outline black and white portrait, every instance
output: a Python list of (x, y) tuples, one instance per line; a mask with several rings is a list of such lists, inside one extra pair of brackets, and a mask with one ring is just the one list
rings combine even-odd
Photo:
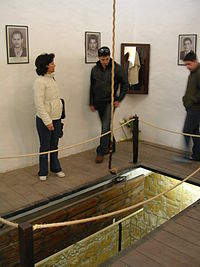
[(99, 32), (85, 32), (85, 63), (94, 63), (98, 61), (98, 50), (101, 46), (101, 33)]
[(6, 33), (7, 53), (7, 63), (10, 64), (29, 63), (29, 58), (28, 39), (28, 27), (26, 26), (22, 26), (6, 25)]
[(192, 52), (196, 53), (196, 45), (197, 35), (195, 34), (182, 34), (184, 35), (179, 35), (178, 46), (178, 65), (184, 65), (184, 58), (189, 52), (194, 51)]

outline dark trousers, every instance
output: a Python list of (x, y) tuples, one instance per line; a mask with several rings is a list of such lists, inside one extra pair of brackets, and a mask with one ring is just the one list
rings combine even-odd
[[(54, 130), (55, 131), (49, 131), (45, 124), (43, 122), (39, 117), (36, 117), (36, 125), (39, 137), (40, 143), (40, 152), (43, 152), (51, 150), (55, 150), (59, 147), (58, 146), (59, 137), (61, 129), (61, 119), (55, 120), (53, 120)], [(40, 155), (39, 160), (39, 170), (38, 175), (41, 176), (47, 176), (48, 174), (48, 154), (44, 154), (46, 155)], [(50, 154), (50, 169), (51, 171), (56, 173), (61, 171), (62, 170), (58, 159), (58, 152), (56, 152)]]
[[(200, 110), (188, 110), (186, 116), (184, 125), (183, 130), (184, 133), (199, 135), (200, 133), (199, 129), (200, 125)], [(200, 138), (194, 137), (192, 137), (193, 143), (192, 154), (191, 156), (195, 159), (200, 159)], [(185, 143), (187, 150), (189, 147), (191, 138), (188, 136), (184, 136)]]
[[(111, 112), (111, 104), (109, 103), (98, 103), (100, 104), (96, 104), (95, 107), (98, 112), (100, 118), (101, 124), (101, 134), (103, 134), (109, 131), (110, 131)], [(109, 134), (100, 138), (100, 144), (97, 148), (96, 151), (98, 155), (103, 155), (109, 152), (110, 142), (110, 134)], [(115, 151), (115, 146), (116, 148), (115, 142), (116, 144), (115, 139), (113, 135), (113, 144), (112, 148), (114, 153)]]

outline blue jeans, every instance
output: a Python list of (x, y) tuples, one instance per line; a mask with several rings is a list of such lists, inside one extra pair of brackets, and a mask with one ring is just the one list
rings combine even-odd
[[(99, 103), (95, 105), (95, 107), (98, 112), (100, 118), (101, 124), (101, 134), (103, 134), (109, 131), (110, 131), (111, 112), (111, 104), (109, 103)], [(98, 155), (103, 155), (108, 153), (109, 152), (110, 142), (110, 134), (109, 134), (100, 138), (100, 144), (97, 148), (96, 151)], [(115, 139), (113, 135), (113, 144), (112, 149), (114, 153), (115, 151)]]
[[(200, 125), (200, 110), (188, 110), (186, 116), (184, 125), (183, 130), (184, 133), (193, 134), (199, 135), (200, 133), (199, 129)], [(193, 142), (192, 155), (191, 155), (193, 159), (195, 159), (200, 160), (200, 138), (194, 137), (192, 137)], [(184, 136), (185, 143), (187, 150), (189, 147), (191, 138), (188, 136)]]
[[(55, 120), (53, 120), (54, 130), (55, 131), (49, 131), (45, 124), (43, 122), (39, 117), (36, 117), (36, 127), (38, 132), (40, 143), (40, 152), (46, 152), (44, 151), (54, 150), (58, 148), (59, 134), (60, 136), (61, 126), (61, 119)], [(39, 170), (38, 175), (41, 176), (47, 176), (48, 174), (48, 154), (44, 154), (46, 155), (40, 155), (39, 160)], [(50, 169), (51, 171), (56, 173), (61, 171), (62, 170), (58, 159), (58, 152), (56, 152), (50, 154)]]

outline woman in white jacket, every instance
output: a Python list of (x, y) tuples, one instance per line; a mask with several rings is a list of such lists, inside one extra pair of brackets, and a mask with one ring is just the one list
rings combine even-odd
[[(55, 65), (54, 60), (55, 54), (42, 54), (37, 57), (35, 61), (36, 71), (39, 77), (36, 78), (34, 85), (34, 94), (36, 109), (37, 110), (36, 117), (36, 125), (39, 137), (40, 143), (40, 152), (46, 152), (44, 151), (54, 150), (58, 148), (58, 144), (59, 138), (61, 131), (61, 125), (62, 103), (59, 96), (59, 90), (54, 77)], [(65, 175), (61, 168), (58, 158), (58, 153), (56, 152), (50, 154), (50, 170), (56, 174), (59, 178), (65, 177)], [(40, 180), (44, 181), (47, 179), (48, 171), (48, 154), (40, 155), (39, 160), (39, 171), (38, 173)]]

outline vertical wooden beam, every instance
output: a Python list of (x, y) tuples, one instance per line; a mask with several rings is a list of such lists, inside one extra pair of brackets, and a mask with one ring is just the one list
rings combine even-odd
[(137, 115), (136, 115), (132, 118), (136, 119), (133, 121), (133, 163), (137, 163), (138, 159), (138, 148), (139, 132), (139, 119)]
[(20, 224), (19, 224), (18, 228), (19, 238), (19, 243), (20, 261), (20, 266), (23, 267), (32, 267), (34, 266), (34, 262), (33, 243), (33, 229), (31, 224), (27, 222), (25, 222)]

